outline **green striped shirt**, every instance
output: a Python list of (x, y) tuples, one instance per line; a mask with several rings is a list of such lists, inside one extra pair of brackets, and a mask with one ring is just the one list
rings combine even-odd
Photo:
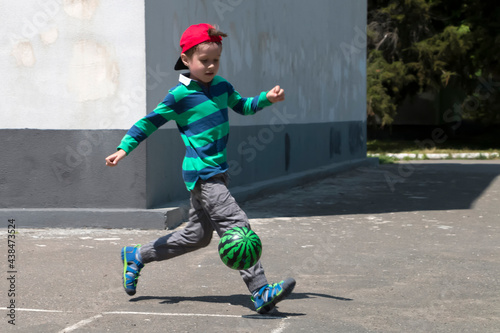
[(243, 98), (230, 83), (220, 76), (215, 76), (210, 85), (206, 87), (182, 74), (179, 78), (179, 84), (171, 89), (163, 101), (149, 114), (135, 123), (123, 138), (118, 148), (123, 150), (128, 154), (162, 125), (171, 120), (175, 121), (179, 130), (186, 149), (182, 167), (184, 180), (188, 190), (192, 190), (199, 178), (205, 180), (217, 174), (226, 172), (228, 168), (226, 153), (226, 148), (229, 132), (228, 107), (243, 115), (250, 115), (272, 104), (266, 97), (267, 92), (263, 92), (254, 97)]

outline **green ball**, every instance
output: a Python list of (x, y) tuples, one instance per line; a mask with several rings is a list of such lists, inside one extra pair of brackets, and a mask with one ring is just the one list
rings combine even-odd
[(246, 227), (234, 227), (223, 234), (219, 242), (218, 249), (220, 258), (225, 265), (232, 269), (239, 270), (245, 270), (255, 265), (260, 259), (262, 252), (262, 244), (260, 239), (256, 233)]

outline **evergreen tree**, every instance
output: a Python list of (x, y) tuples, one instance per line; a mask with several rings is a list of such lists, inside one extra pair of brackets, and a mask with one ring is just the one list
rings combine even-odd
[[(396, 114), (397, 106), (408, 96), (424, 91), (438, 91), (452, 82), (469, 96), (464, 101), (462, 116), (480, 118), (489, 122), (498, 120), (499, 112), (493, 107), (497, 102), (499, 88), (494, 82), (500, 71), (498, 56), (500, 49), (500, 6), (491, 0), (486, 1), (468, 0), (457, 1), (449, 0), (368, 0), (368, 92), (367, 109), (369, 121), (384, 126), (392, 123)], [(475, 103), (475, 108), (466, 107), (471, 101)]]

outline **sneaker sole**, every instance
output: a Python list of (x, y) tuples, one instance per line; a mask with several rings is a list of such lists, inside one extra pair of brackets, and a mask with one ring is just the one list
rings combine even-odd
[(276, 304), (278, 303), (291, 294), (295, 286), (296, 282), (294, 279), (290, 278), (285, 280), (282, 286), (283, 288), (282, 292), (273, 299), (270, 303), (263, 306), (257, 311), (260, 314), (264, 314), (268, 313), (275, 308)]

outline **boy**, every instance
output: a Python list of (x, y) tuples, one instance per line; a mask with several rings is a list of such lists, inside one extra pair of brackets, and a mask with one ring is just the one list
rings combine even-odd
[[(191, 208), (189, 212), (189, 221), (183, 229), (162, 237), (143, 246), (124, 247), (121, 254), (124, 267), (122, 278), (125, 291), (130, 295), (135, 295), (139, 274), (145, 263), (166, 260), (207, 246), (210, 243), (214, 229), (220, 237), (225, 231), (237, 226), (250, 228), (247, 216), (240, 208), (227, 189), (227, 178), (226, 145), (229, 131), (228, 114), (228, 107), (243, 115), (252, 114), (273, 103), (284, 100), (284, 91), (278, 86), (253, 98), (242, 98), (226, 80), (216, 75), (218, 71), (222, 48), (222, 37), (228, 36), (208, 24), (191, 25), (183, 34), (180, 41), (182, 52), (175, 66), (175, 70), (189, 69), (189, 73), (180, 75), (178, 85), (170, 90), (165, 99), (155, 110), (137, 122), (127, 133), (118, 147), (118, 151), (106, 158), (106, 165), (114, 166), (157, 129), (170, 120), (175, 120), (186, 147), (186, 153), (182, 167), (185, 184), (191, 195)], [(273, 284), (268, 284), (260, 261), (248, 270), (239, 271), (251, 294), (257, 313), (266, 313), (272, 310), (276, 304), (291, 293), (295, 285), (295, 280), (289, 279)]]

